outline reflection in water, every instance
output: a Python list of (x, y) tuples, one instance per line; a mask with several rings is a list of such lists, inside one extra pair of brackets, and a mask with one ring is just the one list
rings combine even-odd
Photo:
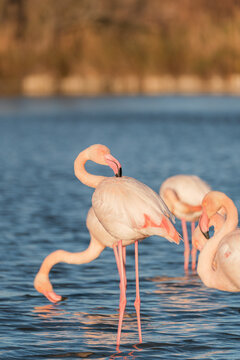
[[(84, 343), (90, 346), (98, 349), (107, 345), (111, 348), (115, 348), (116, 338), (116, 333), (115, 328), (118, 324), (118, 314), (91, 314), (84, 312), (76, 312), (72, 313), (62, 309), (56, 305), (52, 304), (50, 304), (43, 306), (36, 306), (33, 311), (33, 313), (38, 315), (42, 320), (46, 320), (54, 322), (54, 326), (56, 330), (54, 338), (51, 341), (52, 334), (49, 332), (43, 332), (42, 335), (47, 339), (43, 343), (49, 345), (57, 342), (58, 337), (61, 343), (70, 342), (71, 333), (63, 330), (61, 332), (58, 330), (59, 323), (63, 324), (64, 322), (62, 316), (69, 321), (73, 326), (76, 322), (81, 324), (81, 328), (76, 331), (80, 331), (79, 336), (84, 338)], [(136, 344), (134, 344), (136, 329), (134, 329), (136, 323), (135, 319), (136, 315), (135, 313), (126, 313), (126, 317), (127, 321), (124, 323), (122, 344), (127, 344), (132, 343), (135, 345), (131, 345), (132, 350), (125, 355), (118, 347), (115, 354), (108, 355), (110, 359), (134, 359), (137, 357), (136, 352), (143, 350)], [(70, 358), (74, 357), (79, 358), (88, 358), (95, 354), (89, 351), (81, 352), (56, 353), (51, 355), (51, 358)], [(99, 354), (99, 357), (104, 357), (108, 354)], [(72, 325), (68, 323), (68, 327)], [(76, 333), (74, 337), (78, 337)]]
[(124, 355), (119, 349), (119, 347), (117, 347), (117, 353), (115, 353), (112, 355), (111, 355), (109, 359), (121, 359), (119, 358), (126, 360), (134, 360), (139, 354), (137, 353), (141, 351), (144, 350), (140, 348), (139, 345), (136, 344), (131, 346), (135, 349), (127, 353), (127, 355)]
[[(116, 334), (115, 329), (118, 325), (118, 313), (112, 314), (100, 314), (94, 313), (90, 314), (85, 312), (74, 312), (74, 313), (62, 309), (56, 305), (50, 304), (43, 306), (36, 306), (32, 312), (44, 320), (47, 320), (54, 323), (57, 327), (59, 323), (64, 324), (64, 322), (72, 323), (72, 325), (81, 324), (81, 332), (80, 336), (85, 338), (85, 343), (90, 345), (99, 346), (103, 344), (112, 346), (116, 341)], [(135, 343), (136, 339), (136, 313), (126, 313), (125, 315), (126, 321), (123, 328), (123, 332), (122, 343)], [(55, 336), (61, 338), (67, 335), (62, 329), (61, 333), (58, 331)], [(45, 337), (50, 334), (45, 333)], [(47, 343), (52, 343), (49, 339)]]
[(162, 304), (168, 307), (171, 302), (174, 306), (175, 311), (179, 308), (183, 311), (190, 311), (189, 310), (198, 312), (207, 311), (212, 307), (214, 308), (217, 306), (224, 307), (224, 304), (220, 303), (220, 301), (218, 305), (215, 300), (213, 304), (209, 303), (209, 291), (211, 294), (212, 290), (204, 287), (197, 275), (193, 275), (191, 276), (187, 275), (182, 277), (155, 277), (147, 279), (156, 283), (157, 290), (153, 292), (157, 294), (161, 294), (160, 300)]
[[(145, 337), (154, 331), (158, 334), (157, 338), (171, 342), (173, 333), (180, 335), (188, 333), (192, 336), (199, 332), (198, 324), (191, 320), (202, 316), (201, 330), (211, 330), (215, 328), (216, 324), (208, 321), (208, 315), (210, 310), (225, 308), (225, 304), (216, 300), (209, 302), (209, 295), (210, 289), (206, 289), (202, 284), (197, 275), (185, 275), (181, 277), (167, 277), (167, 276), (147, 278), (146, 281), (154, 283), (155, 287), (154, 292), (151, 291), (151, 304), (148, 305), (150, 315), (146, 315), (143, 310), (143, 326)], [(84, 345), (87, 345), (89, 349), (107, 347), (114, 349), (116, 341), (116, 331), (118, 323), (118, 312), (114, 313), (106, 314), (106, 308), (102, 307), (97, 308), (103, 313), (98, 312), (92, 313), (74, 311), (63, 309), (61, 303), (57, 305), (51, 304), (35, 307), (33, 311), (40, 319), (50, 321), (56, 329), (62, 328), (53, 335), (49, 332), (42, 333), (46, 339), (40, 343), (54, 344), (58, 342), (71, 342), (74, 333), (74, 339), (84, 339)], [(137, 327), (136, 316), (135, 312), (126, 312), (122, 336), (122, 346), (121, 350), (127, 345), (136, 343), (136, 337)], [(143, 349), (146, 344), (141, 346), (134, 345), (134, 350), (128, 353), (128, 357), (132, 358), (136, 357), (135, 351), (139, 351)], [(111, 358), (117, 358), (123, 356), (121, 352), (117, 348), (117, 352), (113, 354)], [(156, 323), (161, 323), (160, 327), (155, 328)]]
[(87, 358), (95, 354), (92, 352), (71, 352), (62, 354), (58, 353), (60, 354), (55, 354), (51, 355), (51, 358)]
[(35, 306), (33, 312), (35, 313), (40, 317), (47, 319), (52, 319), (56, 317), (57, 316), (61, 316), (67, 313), (62, 309), (53, 304), (47, 304), (49, 305), (41, 306)]
[[(84, 338), (86, 338), (86, 344), (97, 346), (103, 344), (109, 345), (115, 347), (116, 339), (116, 331), (118, 324), (118, 313), (114, 314), (105, 315), (101, 314), (90, 314), (78, 312), (74, 314), (82, 324), (82, 329), (84, 329)], [(123, 328), (123, 332), (121, 342), (121, 344), (132, 343), (134, 344), (136, 341), (136, 333), (137, 329), (136, 318), (136, 313), (125, 313), (125, 322)]]
[[(201, 282), (198, 276), (194, 274), (191, 276), (187, 275), (180, 277), (156, 277), (147, 279), (156, 284), (156, 290), (152, 293), (160, 295), (156, 302), (154, 311), (158, 312), (162, 312), (161, 319), (161, 333), (168, 334), (176, 333), (180, 335), (188, 333), (193, 334), (199, 333), (201, 331), (210, 331), (216, 328), (216, 323), (209, 322), (209, 315), (210, 311), (215, 311), (219, 312), (225, 309), (226, 304), (221, 301), (219, 301), (215, 298), (211, 302), (209, 295), (214, 294), (214, 290), (206, 288)], [(201, 329), (199, 329), (199, 323), (193, 320), (201, 318)], [(147, 324), (150, 329), (152, 325)]]

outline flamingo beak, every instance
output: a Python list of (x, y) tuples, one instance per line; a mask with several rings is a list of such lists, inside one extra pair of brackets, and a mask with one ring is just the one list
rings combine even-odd
[(201, 229), (201, 226), (200, 229), (202, 233), (206, 239), (210, 239), (209, 231), (205, 232), (204, 233)]
[(122, 168), (120, 162), (110, 154), (106, 154), (108, 155), (105, 155), (105, 160), (108, 166), (110, 166), (114, 172), (115, 176), (118, 177), (122, 177)]
[(199, 220), (199, 227), (202, 233), (206, 239), (209, 239), (210, 238), (209, 233), (209, 219), (205, 209), (203, 207), (203, 211), (201, 216)]
[(118, 171), (115, 175), (117, 177), (122, 177), (122, 167), (120, 167), (119, 166)]

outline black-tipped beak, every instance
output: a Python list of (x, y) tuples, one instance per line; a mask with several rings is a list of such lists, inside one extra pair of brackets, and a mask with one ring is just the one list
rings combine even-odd
[(118, 169), (118, 173), (114, 175), (117, 177), (122, 177), (122, 167), (119, 167)]
[(200, 229), (202, 233), (206, 239), (210, 239), (209, 231), (205, 232), (202, 231), (201, 228)]

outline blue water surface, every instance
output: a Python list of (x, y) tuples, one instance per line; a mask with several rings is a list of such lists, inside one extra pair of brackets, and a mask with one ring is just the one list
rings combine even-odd
[[(60, 359), (64, 358), (121, 359), (240, 359), (240, 294), (228, 293), (206, 288), (194, 272), (184, 273), (183, 266), (183, 244), (177, 245), (155, 236), (142, 241), (139, 246), (141, 306), (143, 343), (138, 345), (137, 325), (134, 304), (135, 294), (134, 249), (131, 245), (127, 250), (128, 301), (125, 314), (120, 349), (116, 351), (119, 291), (118, 275), (112, 249), (105, 249), (98, 259), (88, 264), (78, 265), (57, 264), (50, 273), (56, 292), (67, 298), (58, 304), (52, 304), (34, 289), (33, 280), (44, 257), (54, 250), (82, 251), (88, 246), (89, 236), (85, 222), (93, 190), (80, 183), (74, 176), (73, 163), (78, 153), (91, 144), (100, 143), (107, 145), (113, 154), (122, 163), (124, 175), (132, 176), (145, 183), (158, 192), (161, 184), (167, 177), (180, 173), (195, 174), (205, 179), (213, 188), (224, 192), (233, 199), (240, 211), (240, 99), (236, 97), (197, 97), (164, 96), (160, 97), (122, 97), (24, 99), (0, 99), (0, 254), (0, 359)], [(112, 177), (111, 169), (99, 165), (87, 164), (88, 171)], [(180, 222), (176, 221), (176, 228), (181, 231)]]

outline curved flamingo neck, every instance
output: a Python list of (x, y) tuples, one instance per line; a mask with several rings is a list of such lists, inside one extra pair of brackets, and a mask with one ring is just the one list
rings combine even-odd
[[(44, 260), (35, 278), (34, 283), (36, 290), (44, 294), (48, 292), (53, 290), (51, 283), (49, 279), (49, 274), (53, 266), (61, 262), (71, 264), (81, 264), (88, 263), (97, 258), (103, 250), (104, 250), (105, 246), (101, 244), (98, 240), (91, 236), (89, 247), (85, 250), (81, 252), (73, 253), (62, 250), (58, 250), (48, 255)], [(59, 295), (54, 294), (55, 298), (54, 302), (60, 300), (56, 297)]]
[(206, 243), (199, 256), (198, 266), (197, 271), (202, 280), (206, 285), (211, 287), (215, 282), (219, 280), (215, 271), (212, 266), (215, 255), (219, 244), (223, 237), (232, 231), (237, 227), (238, 223), (238, 214), (237, 209), (234, 204), (233, 201), (224, 194), (221, 194), (221, 206), (216, 207), (215, 212), (210, 218), (210, 222), (212, 218), (221, 207), (224, 207), (226, 214), (226, 219), (219, 231), (216, 232), (213, 237), (209, 239)]
[(53, 266), (61, 262), (70, 264), (74, 264), (78, 265), (91, 262), (93, 260), (98, 257), (105, 247), (100, 243), (92, 237), (88, 248), (85, 250), (81, 252), (75, 252), (77, 253), (70, 252), (63, 250), (57, 250), (47, 256), (44, 260), (40, 268), (39, 273), (43, 274), (48, 275)]
[(77, 178), (84, 184), (90, 187), (96, 188), (100, 182), (104, 180), (107, 177), (96, 175), (94, 175), (87, 172), (85, 168), (85, 165), (88, 160), (92, 160), (88, 150), (87, 148), (86, 150), (85, 150), (79, 154), (74, 162), (74, 171)]

